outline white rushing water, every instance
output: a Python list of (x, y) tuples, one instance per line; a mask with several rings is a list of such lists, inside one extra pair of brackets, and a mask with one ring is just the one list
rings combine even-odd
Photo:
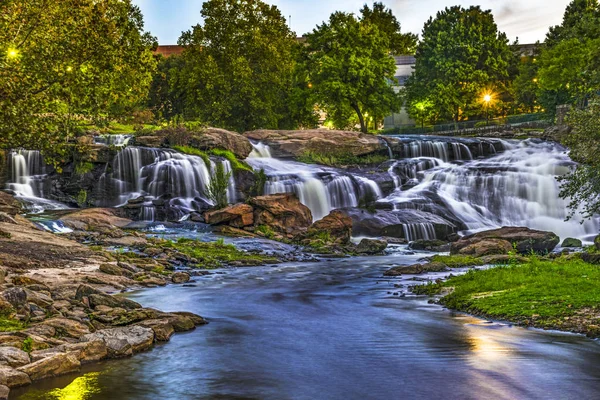
[(311, 211), (314, 220), (321, 219), (330, 213), (333, 209), (351, 207), (357, 207), (361, 199), (370, 198), (376, 200), (384, 197), (377, 183), (367, 178), (342, 172), (333, 168), (306, 164), (294, 161), (272, 158), (269, 146), (262, 143), (253, 143), (254, 150), (246, 160), (255, 170), (263, 170), (268, 178), (264, 188), (265, 194), (288, 193), (295, 193), (302, 204), (306, 205)]
[(94, 144), (106, 145), (107, 146), (123, 147), (128, 145), (130, 141), (133, 137), (133, 135), (119, 134), (107, 134), (103, 135), (98, 135), (94, 137)]

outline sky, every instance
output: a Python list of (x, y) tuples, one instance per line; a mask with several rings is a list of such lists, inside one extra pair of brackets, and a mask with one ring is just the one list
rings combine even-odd
[[(449, 0), (383, 0), (382, 2), (393, 11), (402, 26), (402, 31), (419, 34), (428, 18), (448, 6), (459, 5), (466, 7), (479, 4), (484, 10), (491, 9), (500, 30), (506, 33), (511, 42), (518, 37), (520, 43), (533, 43), (538, 40), (543, 41), (548, 28), (561, 22), (564, 11), (570, 0), (487, 0), (471, 1)], [(160, 45), (175, 44), (181, 33), (202, 21), (200, 13), (203, 1), (198, 0), (131, 0), (143, 11), (146, 30), (157, 36)], [(326, 20), (333, 11), (341, 11), (357, 13), (365, 3), (372, 5), (373, 1), (357, 0), (263, 0), (278, 6), (298, 36), (311, 31)]]

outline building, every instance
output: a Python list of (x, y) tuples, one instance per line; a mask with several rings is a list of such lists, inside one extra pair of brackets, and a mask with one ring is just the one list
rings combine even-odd
[(180, 55), (183, 51), (184, 50), (183, 46), (175, 45), (159, 45), (155, 51), (154, 50), (154, 54), (159, 54), (165, 57), (168, 57), (174, 55)]
[[(408, 78), (413, 72), (416, 61), (414, 56), (410, 55), (402, 55), (400, 56), (394, 56), (396, 68), (395, 79), (397, 83), (393, 88), (398, 92), (403, 88)], [(400, 111), (389, 116), (384, 119), (384, 129), (392, 128), (397, 126), (408, 125), (414, 125), (415, 122), (409, 116), (404, 107)]]

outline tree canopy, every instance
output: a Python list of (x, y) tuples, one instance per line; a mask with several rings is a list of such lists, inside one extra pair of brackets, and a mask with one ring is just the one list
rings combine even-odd
[(139, 9), (128, 0), (108, 0), (99, 2), (92, 0), (4, 0), (0, 6), (0, 126), (0, 148), (23, 147), (43, 150), (49, 159), (58, 158), (66, 151), (64, 145), (70, 137), (77, 119), (85, 118), (100, 119), (123, 113), (145, 98), (155, 64), (151, 49), (155, 46), (155, 39), (143, 32), (143, 20)]
[[(454, 6), (438, 12), (435, 18), (431, 18), (425, 23), (422, 33), (422, 39), (417, 46), (415, 72), (407, 81), (407, 95), (409, 103), (416, 103), (430, 100), (439, 113), (439, 118), (457, 121), (473, 115), (481, 114), (483, 109), (494, 105), (489, 103), (498, 100), (500, 93), (505, 92), (509, 79), (509, 67), (514, 61), (514, 55), (509, 48), (507, 36), (499, 31), (490, 11), (483, 11), (479, 6), (466, 9), (459, 6)], [(485, 104), (482, 100), (486, 93), (491, 96)]]

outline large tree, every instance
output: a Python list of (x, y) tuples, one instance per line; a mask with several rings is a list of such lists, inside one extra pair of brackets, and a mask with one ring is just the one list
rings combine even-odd
[[(295, 87), (295, 72), (294, 47), (298, 45), (284, 18), (278, 8), (258, 0), (209, 0), (203, 4), (201, 12), (204, 22), (183, 33), (179, 41), (185, 48), (183, 55), (185, 64), (180, 81), (186, 94), (185, 115), (210, 124), (241, 131), (260, 128), (274, 128), (290, 124), (286, 107), (288, 96)], [(307, 81), (302, 85), (307, 90)]]
[(73, 128), (81, 118), (105, 118), (123, 113), (145, 98), (155, 64), (151, 51), (156, 42), (150, 35), (143, 33), (143, 20), (139, 9), (131, 4), (131, 0), (4, 0), (0, 5), (0, 123), (0, 148), (21, 147), (40, 149), (51, 159), (59, 159), (66, 151), (64, 145), (72, 135)]
[[(418, 103), (429, 99), (439, 111), (441, 119), (458, 121), (475, 115), (479, 115), (506, 91), (510, 77), (509, 69), (515, 57), (510, 49), (506, 35), (499, 31), (490, 11), (483, 11), (479, 6), (466, 9), (459, 6), (454, 6), (438, 12), (435, 18), (430, 18), (424, 25), (421, 42), (417, 45), (415, 72), (407, 81), (407, 95), (409, 103)], [(481, 101), (486, 93), (490, 95), (486, 102)]]
[(401, 103), (400, 98), (392, 87), (396, 70), (392, 53), (406, 54), (414, 45), (415, 39), (414, 35), (400, 33), (400, 26), (390, 10), (386, 9), (379, 3), (375, 3), (372, 11), (366, 5), (363, 9), (361, 19), (350, 13), (335, 12), (330, 16), (329, 21), (319, 26), (307, 36), (308, 67), (312, 86), (321, 106), (337, 125), (346, 125), (351, 112), (355, 114), (361, 126), (361, 131), (366, 132), (369, 120), (366, 114), (370, 113), (372, 117), (383, 116), (400, 108)]

